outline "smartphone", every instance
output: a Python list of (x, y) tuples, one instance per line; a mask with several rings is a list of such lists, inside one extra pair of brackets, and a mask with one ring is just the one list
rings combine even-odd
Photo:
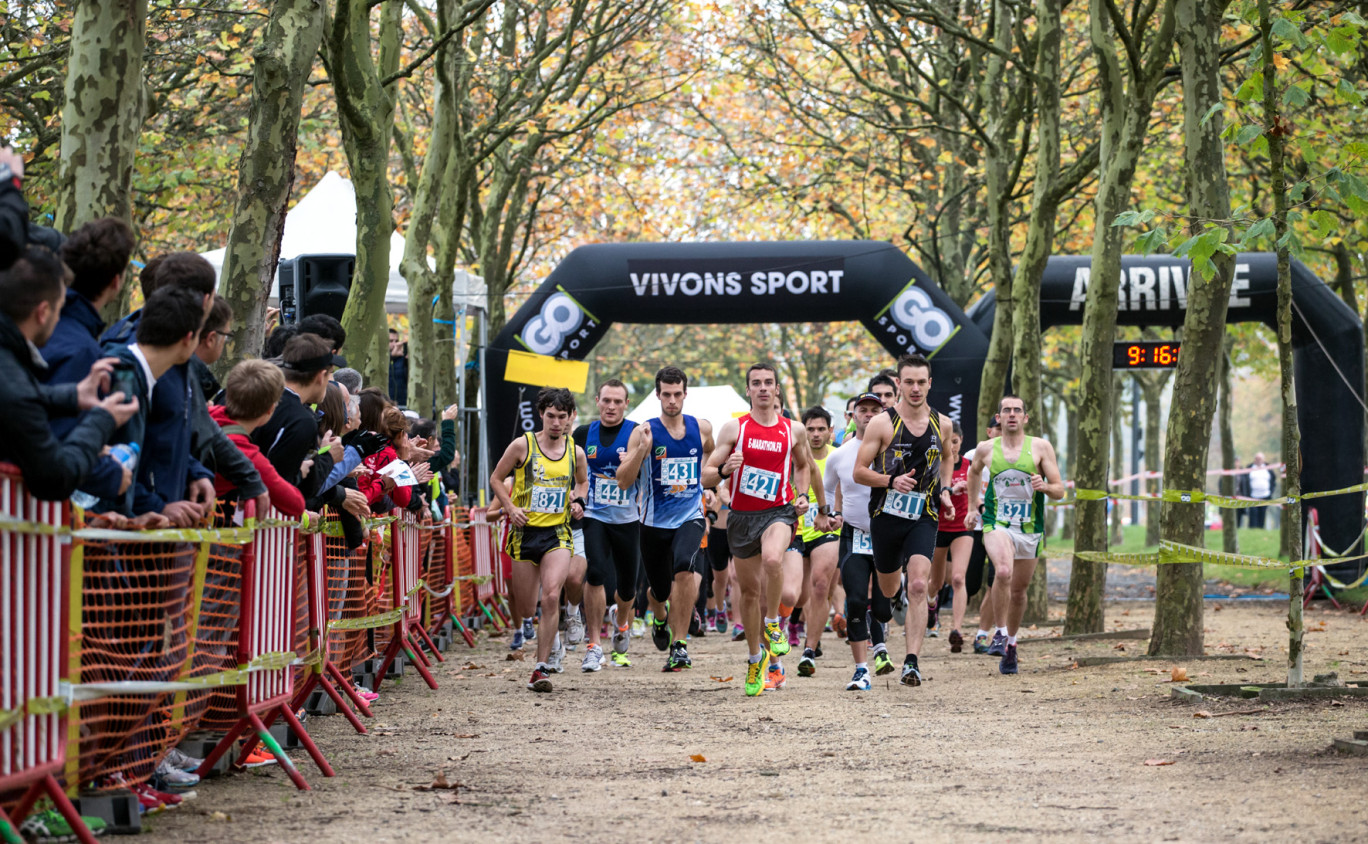
[(126, 401), (139, 397), (139, 384), (135, 369), (136, 364), (123, 362), (115, 365), (112, 371), (110, 393), (123, 392)]

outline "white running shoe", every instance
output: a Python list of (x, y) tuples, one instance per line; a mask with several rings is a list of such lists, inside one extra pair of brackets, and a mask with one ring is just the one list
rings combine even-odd
[(546, 664), (552, 670), (556, 673), (563, 673), (564, 669), (564, 660), (566, 651), (562, 640), (559, 633), (553, 641), (551, 652)]
[(586, 673), (597, 672), (601, 670), (605, 661), (605, 655), (600, 645), (590, 645), (587, 649), (581, 665), (581, 670)]
[(573, 607), (568, 610), (566, 633), (565, 639), (568, 650), (574, 650), (585, 638), (586, 632), (585, 625), (578, 607)]

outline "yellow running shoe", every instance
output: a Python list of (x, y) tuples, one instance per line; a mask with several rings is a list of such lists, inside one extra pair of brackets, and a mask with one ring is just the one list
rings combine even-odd
[(790, 648), (786, 633), (778, 622), (765, 622), (765, 641), (769, 653), (773, 656), (782, 656), (788, 653)]
[(762, 649), (760, 662), (748, 663), (745, 685), (745, 692), (747, 696), (758, 696), (764, 691), (769, 665), (769, 655), (767, 650)]

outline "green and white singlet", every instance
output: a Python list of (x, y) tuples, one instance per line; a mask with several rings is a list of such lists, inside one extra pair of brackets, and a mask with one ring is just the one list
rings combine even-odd
[(1038, 472), (1031, 450), (1033, 437), (1025, 437), (1019, 456), (1010, 464), (1005, 457), (1000, 436), (993, 441), (983, 521), (985, 532), (998, 528), (1007, 528), (1023, 534), (1042, 534), (1044, 527), (1044, 494), (1031, 489), (1031, 476)]

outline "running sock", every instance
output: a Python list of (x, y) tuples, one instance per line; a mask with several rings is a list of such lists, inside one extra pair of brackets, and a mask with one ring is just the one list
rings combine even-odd
[(748, 659), (749, 664), (756, 664), (760, 662), (763, 656), (763, 652), (758, 652), (751, 655)]
[(1005, 637), (1008, 635), (1008, 631), (1005, 626), (995, 627), (995, 632)]
[(976, 638), (979, 636), (985, 636), (985, 637), (989, 635), (989, 631), (985, 629), (979, 628), (976, 633)]
[(909, 664), (915, 667), (918, 665), (918, 659), (917, 655), (913, 654), (906, 654), (904, 664)]
[(1008, 636), (1007, 641), (1007, 645), (1012, 646), (1017, 645), (1017, 636)]
[(785, 619), (789, 618), (794, 612), (794, 608), (791, 606), (785, 605), (781, 603), (779, 610), (780, 616)]
[(863, 670), (867, 671), (868, 667), (867, 662), (860, 662), (856, 664), (856, 670)]
[[(790, 622), (795, 624), (802, 623), (802, 619), (803, 607), (796, 607), (789, 615)], [(781, 611), (782, 613), (782, 606)]]
[(773, 618), (765, 617), (764, 620), (765, 624), (769, 624), (774, 623), (776, 624), (780, 622), (780, 617)]

